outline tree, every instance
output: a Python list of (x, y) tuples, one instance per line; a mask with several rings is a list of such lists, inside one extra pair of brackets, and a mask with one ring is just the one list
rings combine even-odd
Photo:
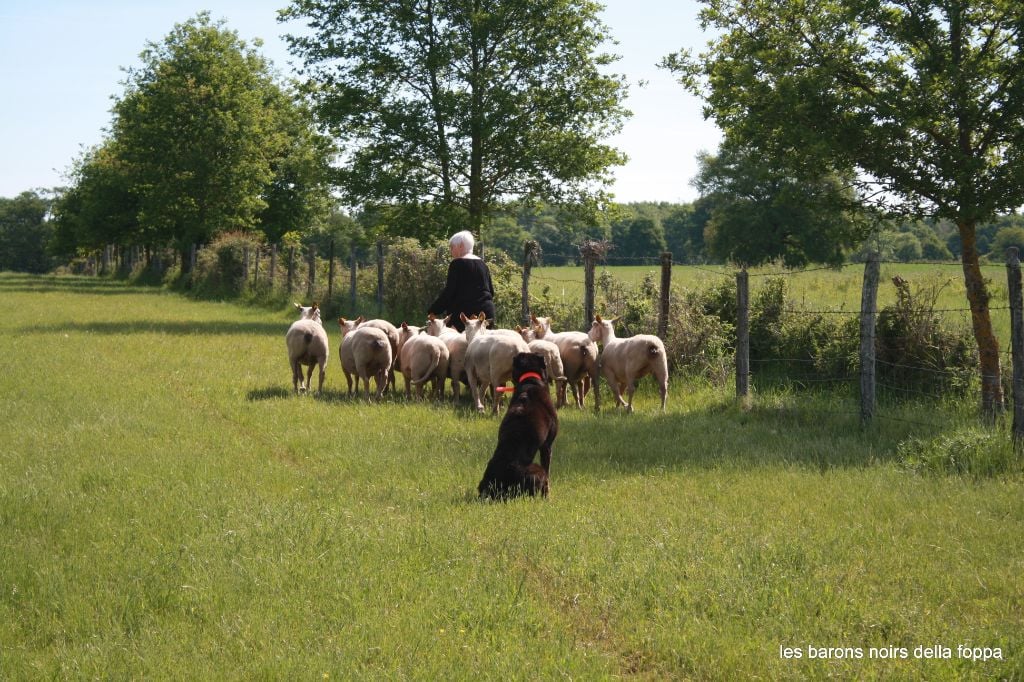
[(162, 43), (150, 43), (141, 56), (143, 66), (128, 71), (124, 95), (115, 103), (112, 133), (119, 159), (126, 165), (138, 207), (138, 222), (177, 244), (184, 255), (191, 244), (205, 242), (218, 232), (268, 226), (274, 232), (304, 228), (300, 221), (326, 216), (329, 205), (312, 197), (327, 194), (326, 180), (316, 173), (323, 150), (316, 139), (303, 130), (302, 118), (276, 83), (265, 59), (204, 12), (175, 28)]
[(94, 251), (108, 244), (133, 244), (158, 245), (166, 241), (153, 232), (145, 234), (139, 222), (139, 198), (133, 191), (132, 178), (111, 139), (83, 154), (74, 164), (71, 174), (73, 184), (58, 197), (54, 207), (55, 238), (54, 251), (63, 256), (71, 256), (80, 251)]
[(735, 3), (724, 0), (705, 0), (702, 22), (721, 31), (706, 53), (696, 58), (685, 52), (668, 56), (662, 64), (676, 72), (687, 87), (705, 97), (707, 112), (731, 138), (742, 141), (768, 156), (798, 153), (806, 163), (857, 171), (863, 197), (888, 209), (952, 220), (959, 230), (962, 263), (975, 340), (979, 348), (983, 414), (991, 417), (1002, 405), (999, 349), (991, 323), (988, 291), (980, 269), (975, 229), (998, 213), (1024, 204), (1024, 61), (1023, 5), (1013, 0), (891, 0), (883, 3), (858, 0), (781, 0), (770, 3)]
[(852, 247), (866, 236), (866, 224), (857, 211), (856, 197), (839, 176), (815, 171), (801, 175), (774, 159), (761, 156), (753, 148), (731, 144), (728, 139), (721, 145), (718, 156), (703, 153), (698, 156), (699, 172), (693, 183), (705, 198), (710, 198), (713, 207), (705, 236), (706, 247), (711, 255), (749, 267), (780, 259), (786, 267), (800, 267), (812, 262), (838, 265), (844, 261), (844, 249)]
[(14, 198), (0, 198), (0, 270), (11, 270), (24, 272), (39, 273), (48, 271), (52, 266), (51, 260), (46, 250), (52, 235), (52, 227), (47, 219), (50, 206), (49, 200), (34, 192), (24, 192)]
[(415, 207), (434, 206), (423, 215), (431, 221), (421, 239), (436, 239), (460, 226), (479, 232), (487, 216), (506, 200), (519, 197), (578, 203), (603, 197), (599, 187), (610, 182), (609, 167), (625, 162), (623, 155), (600, 141), (616, 133), (627, 113), (621, 105), (626, 92), (622, 78), (602, 72), (615, 58), (597, 51), (610, 36), (597, 17), (600, 6), (589, 0), (294, 0), (281, 19), (307, 21), (309, 34), (288, 37), (293, 53), (303, 60), (317, 114), (347, 151), (337, 181), (350, 204), (394, 204)]
[(1012, 246), (1017, 247), (1020, 252), (1024, 254), (1024, 228), (1018, 227), (1006, 227), (999, 230), (993, 242), (993, 248), (994, 254), (998, 257), (1003, 257), (1007, 249)]

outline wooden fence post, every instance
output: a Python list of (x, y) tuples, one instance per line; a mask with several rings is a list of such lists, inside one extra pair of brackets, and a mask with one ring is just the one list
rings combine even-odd
[(255, 287), (259, 286), (260, 265), (262, 250), (258, 245), (255, 250), (254, 259), (253, 282), (253, 286)]
[(672, 256), (671, 252), (663, 252), (661, 255), (661, 285), (657, 335), (663, 340), (667, 338), (668, 328), (668, 320), (670, 312), (670, 297), (672, 266)]
[(745, 403), (749, 397), (749, 383), (750, 371), (749, 352), (750, 348), (749, 325), (749, 275), (745, 268), (736, 274), (737, 290), (737, 336), (736, 359), (736, 393), (738, 398)]
[(315, 285), (316, 259), (316, 251), (315, 246), (310, 245), (308, 252), (308, 268), (307, 291), (307, 301), (314, 301)]
[(357, 308), (357, 282), (358, 264), (356, 250), (353, 243), (350, 258), (351, 263), (350, 268), (350, 314), (355, 316)]
[(290, 296), (293, 290), (294, 274), (294, 267), (295, 247), (291, 246), (288, 250), (287, 275), (286, 285), (288, 294)]
[(268, 278), (269, 276), (269, 289), (273, 291), (275, 284), (277, 265), (277, 243), (271, 245), (271, 249), (269, 269)]
[(1008, 287), (1011, 327), (1012, 388), (1013, 404), (1012, 438), (1015, 450), (1020, 450), (1024, 445), (1024, 298), (1022, 298), (1022, 279), (1018, 248), (1011, 247), (1007, 249), (1007, 263)]
[(335, 274), (335, 240), (331, 239), (329, 246), (329, 260), (328, 275), (327, 300), (330, 301), (333, 296), (333, 289)]
[(531, 274), (532, 267), (537, 263), (540, 247), (538, 242), (534, 240), (527, 240), (524, 244), (523, 277), (522, 281), (521, 304), (521, 318), (523, 326), (527, 327), (531, 327), (531, 314), (529, 306), (529, 281)]
[(877, 298), (880, 274), (880, 262), (878, 253), (872, 252), (865, 263), (860, 316), (860, 345), (859, 352), (860, 374), (860, 416), (862, 425), (866, 425), (873, 419), (876, 403), (876, 372), (875, 333), (877, 313)]
[(378, 316), (383, 315), (384, 291), (384, 246), (383, 241), (377, 240), (377, 291), (376, 295), (377, 309)]

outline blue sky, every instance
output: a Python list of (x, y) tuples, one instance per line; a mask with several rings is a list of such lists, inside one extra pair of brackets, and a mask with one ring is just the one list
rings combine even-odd
[[(4, 104), (0, 108), (0, 197), (13, 197), (23, 191), (66, 184), (65, 173), (80, 152), (100, 142), (110, 121), (111, 98), (122, 94), (123, 68), (135, 65), (147, 41), (160, 42), (175, 25), (206, 9), (247, 41), (263, 39), (262, 53), (283, 73), (291, 74), (290, 57), (280, 37), (289, 28), (276, 22), (277, 10), (287, 5), (287, 0), (177, 0), (158, 2), (111, 0), (4, 0), (0, 6), (0, 81)], [(697, 195), (689, 183), (696, 170), (695, 155), (702, 150), (714, 151), (721, 135), (712, 123), (703, 120), (700, 101), (684, 92), (668, 73), (655, 66), (664, 55), (686, 47), (700, 52), (708, 38), (699, 30), (696, 0), (607, 0), (603, 18), (620, 44), (613, 50), (622, 57), (614, 69), (626, 75), (632, 85), (626, 106), (635, 113), (612, 143), (630, 157), (628, 164), (617, 169), (614, 190), (618, 201), (692, 201)]]

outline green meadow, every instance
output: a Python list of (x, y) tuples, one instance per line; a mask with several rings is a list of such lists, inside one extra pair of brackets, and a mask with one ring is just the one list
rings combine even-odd
[[(476, 415), (464, 405), (407, 402), (398, 396), (374, 404), (346, 396), (333, 324), (326, 392), (321, 396), (293, 396), (283, 336), (295, 312), (189, 300), (174, 293), (107, 280), (6, 274), (0, 284), (0, 679), (666, 679), (1023, 679), (1024, 673), (1024, 477), (1021, 466), (957, 469), (915, 455), (986, 449), (1012, 460), (1006, 423), (987, 431), (977, 424), (973, 397), (888, 406), (885, 417), (862, 429), (843, 389), (763, 392), (742, 410), (726, 387), (674, 379), (664, 415), (652, 385), (643, 383), (633, 413), (562, 410), (548, 499), (482, 504), (474, 491), (496, 441), (498, 417)], [(835, 300), (838, 283), (812, 284), (808, 273), (807, 301), (859, 306), (859, 284)]]

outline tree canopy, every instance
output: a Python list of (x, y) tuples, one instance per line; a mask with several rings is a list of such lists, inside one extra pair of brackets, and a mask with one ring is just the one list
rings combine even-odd
[(273, 239), (287, 231), (304, 229), (325, 219), (330, 209), (328, 166), (332, 148), (327, 140), (315, 132), (311, 115), (275, 78), (268, 61), (220, 22), (211, 22), (208, 13), (203, 13), (175, 27), (161, 43), (149, 43), (141, 55), (141, 66), (127, 71), (124, 94), (115, 100), (110, 135), (100, 146), (86, 152), (73, 169), (73, 183), (56, 208), (61, 248), (94, 248), (111, 242), (151, 246), (176, 245), (183, 250), (225, 231), (262, 229)]
[(800, 267), (812, 262), (839, 265), (844, 261), (846, 251), (865, 237), (867, 224), (858, 210), (859, 206), (849, 184), (835, 174), (815, 172), (805, 177), (796, 175), (750, 148), (727, 143), (722, 144), (717, 155), (703, 154), (699, 155), (699, 171), (694, 183), (704, 197), (710, 200), (712, 208), (705, 239), (709, 255), (748, 267), (780, 259), (786, 267)]
[(622, 105), (626, 89), (622, 77), (603, 72), (616, 58), (599, 51), (609, 35), (598, 18), (599, 4), (587, 0), (294, 0), (281, 19), (306, 21), (310, 32), (289, 38), (293, 53), (304, 61), (307, 86), (320, 119), (346, 150), (336, 182), (351, 205), (399, 205), (405, 213), (402, 223), (418, 225), (421, 239), (436, 238), (458, 226), (478, 231), (499, 201), (520, 198), (581, 202), (603, 198), (602, 187), (610, 181), (609, 168), (625, 161), (620, 153), (602, 141), (618, 131), (627, 113)]
[(721, 32), (705, 53), (696, 57), (685, 51), (665, 58), (664, 65), (676, 72), (686, 86), (706, 99), (706, 109), (732, 141), (748, 145), (769, 157), (793, 159), (797, 165), (855, 171), (863, 197), (891, 210), (900, 210), (952, 220), (959, 230), (966, 287), (981, 363), (983, 410), (992, 415), (1001, 403), (998, 344), (993, 333), (988, 305), (989, 296), (978, 265), (975, 231), (979, 224), (1024, 203), (1024, 52), (1021, 48), (1024, 6), (1015, 0), (889, 0), (883, 3), (860, 0), (780, 0), (770, 3), (736, 3), (725, 0), (704, 0), (702, 23)]

